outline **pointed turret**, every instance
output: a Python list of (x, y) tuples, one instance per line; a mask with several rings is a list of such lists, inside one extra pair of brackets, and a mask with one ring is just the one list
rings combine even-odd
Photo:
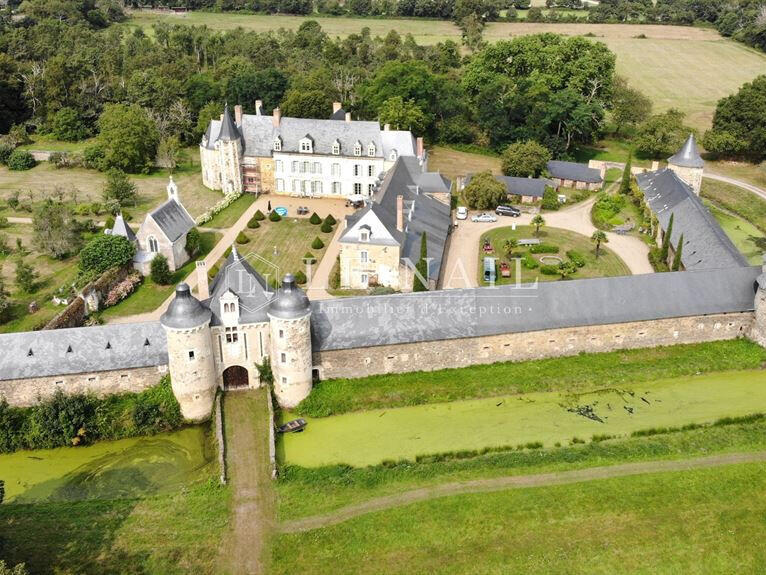
[(220, 133), (219, 134), (219, 140), (227, 142), (238, 140), (242, 137), (241, 136), (231, 115), (228, 104), (226, 104), (223, 115)]
[(111, 234), (114, 235), (122, 236), (129, 240), (131, 243), (135, 243), (137, 239), (135, 234), (131, 228), (127, 224), (124, 220), (123, 216), (120, 211), (116, 216), (114, 225), (111, 231)]
[(668, 159), (668, 163), (677, 166), (689, 168), (701, 168), (704, 166), (704, 162), (698, 151), (694, 134), (690, 134), (683, 146), (679, 151)]

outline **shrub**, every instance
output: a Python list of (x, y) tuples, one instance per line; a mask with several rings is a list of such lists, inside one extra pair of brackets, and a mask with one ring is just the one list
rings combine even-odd
[(311, 252), (307, 252), (303, 257), (303, 262), (313, 264), (317, 261), (315, 257)]
[(130, 274), (124, 279), (110, 289), (104, 301), (104, 307), (111, 307), (131, 295), (142, 281), (142, 277), (139, 273), (135, 272)]
[(0, 164), (6, 165), (10, 156), (15, 149), (15, 145), (3, 138), (0, 142)]
[(215, 265), (210, 268), (208, 272), (208, 276), (210, 279), (214, 279), (217, 274), (219, 270), (219, 265)]
[(585, 442), (584, 440), (577, 437), (573, 437), (571, 441), (572, 444), (584, 444)]
[(264, 214), (263, 214), (261, 210), (257, 210), (254, 215), (253, 218), (254, 219), (257, 221), (262, 221), (266, 219)]
[(549, 265), (545, 264), (540, 266), (540, 272), (545, 275), (559, 275), (559, 269), (557, 265)]
[(535, 254), (553, 254), (559, 252), (559, 246), (552, 244), (540, 243), (542, 244), (533, 245), (529, 247), (529, 252)]
[(150, 274), (154, 283), (161, 285), (167, 285), (171, 283), (172, 277), (167, 258), (162, 254), (157, 254), (152, 260), (150, 266)]
[(339, 289), (341, 284), (340, 256), (338, 256), (334, 265), (331, 271), (329, 279), (329, 287), (332, 289)]
[(584, 256), (578, 252), (574, 250), (570, 250), (566, 252), (567, 257), (578, 267), (584, 267), (586, 263)]
[(539, 262), (528, 254), (524, 254), (521, 259), (522, 266), (528, 269), (535, 269), (539, 267)]
[(560, 206), (558, 199), (558, 195), (556, 191), (551, 187), (546, 187), (544, 191), (541, 206), (543, 209), (550, 210), (558, 210)]
[(315, 212), (313, 212), (309, 220), (311, 224), (316, 225), (318, 225), (323, 222), (319, 215)]
[(311, 245), (312, 249), (318, 250), (323, 248), (324, 246), (324, 242), (318, 237), (316, 237), (313, 241)]
[(100, 170), (104, 169), (105, 163), (105, 153), (103, 147), (96, 143), (95, 145), (89, 146), (84, 149), (83, 156), (83, 166), (86, 168)]
[(333, 231), (333, 226), (326, 220), (322, 223), (321, 230), (324, 233), (329, 233)]
[(277, 222), (281, 221), (281, 217), (276, 211), (272, 211), (269, 215), (269, 220), (273, 222)]
[(195, 256), (199, 252), (201, 248), (201, 235), (198, 229), (196, 227), (189, 230), (187, 234), (185, 248), (187, 254), (191, 257)]
[(98, 234), (89, 241), (80, 252), (80, 269), (84, 272), (93, 272), (99, 274), (112, 267), (124, 265), (131, 261), (135, 253), (135, 247), (127, 238), (108, 234)]
[(601, 191), (598, 195), (592, 210), (592, 221), (595, 226), (602, 229), (610, 229), (612, 225), (612, 220), (625, 206), (625, 195), (611, 195)]
[(293, 274), (295, 279), (296, 283), (302, 285), (306, 284), (307, 280), (306, 274), (301, 270), (299, 270)]
[(260, 227), (260, 224), (258, 220), (254, 215), (248, 222), (246, 226), (250, 229), (256, 229)]
[(23, 150), (15, 149), (9, 156), (7, 160), (9, 170), (20, 171), (28, 170), (36, 166), (36, 161), (30, 152)]
[(336, 219), (331, 215), (333, 214), (328, 214), (324, 221), (327, 222), (329, 222), (331, 226), (333, 226), (337, 223)]
[(651, 247), (649, 254), (649, 260), (655, 271), (656, 272), (665, 272), (669, 271), (669, 267), (666, 260), (663, 258), (662, 249), (659, 247)]
[(239, 244), (245, 244), (249, 243), (250, 240), (248, 236), (242, 231), (240, 231), (236, 238), (236, 242)]
[(76, 141), (84, 139), (88, 136), (88, 130), (86, 124), (82, 120), (76, 110), (66, 107), (59, 110), (53, 117), (51, 123), (51, 130), (53, 134), (57, 139), (65, 141)]

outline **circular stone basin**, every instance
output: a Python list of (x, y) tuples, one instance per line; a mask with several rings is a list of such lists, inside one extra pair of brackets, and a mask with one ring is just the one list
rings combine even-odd
[(563, 260), (561, 257), (553, 255), (546, 255), (540, 257), (540, 260), (543, 264), (550, 263), (546, 260), (552, 260), (552, 263), (559, 264), (563, 262)]

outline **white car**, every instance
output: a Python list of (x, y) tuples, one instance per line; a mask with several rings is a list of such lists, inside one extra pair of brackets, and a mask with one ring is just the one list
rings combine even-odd
[(473, 222), (488, 223), (492, 223), (497, 222), (497, 217), (491, 214), (487, 213), (483, 213), (472, 217), (471, 220)]
[(461, 206), (457, 208), (456, 214), (456, 218), (459, 220), (466, 220), (468, 215), (468, 210), (465, 206)]

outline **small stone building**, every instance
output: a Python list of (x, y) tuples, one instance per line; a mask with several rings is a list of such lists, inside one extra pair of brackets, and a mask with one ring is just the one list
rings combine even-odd
[(561, 187), (595, 191), (600, 190), (603, 184), (603, 178), (600, 170), (589, 168), (588, 165), (572, 162), (552, 160), (547, 163), (547, 169), (551, 180), (557, 190)]
[[(546, 187), (556, 187), (552, 181), (544, 178), (528, 178), (496, 175), (495, 179), (505, 186), (509, 201), (513, 201), (513, 198), (519, 198), (522, 203), (534, 203), (542, 200)], [(461, 190), (470, 183), (473, 175), (469, 174), (462, 183)]]

